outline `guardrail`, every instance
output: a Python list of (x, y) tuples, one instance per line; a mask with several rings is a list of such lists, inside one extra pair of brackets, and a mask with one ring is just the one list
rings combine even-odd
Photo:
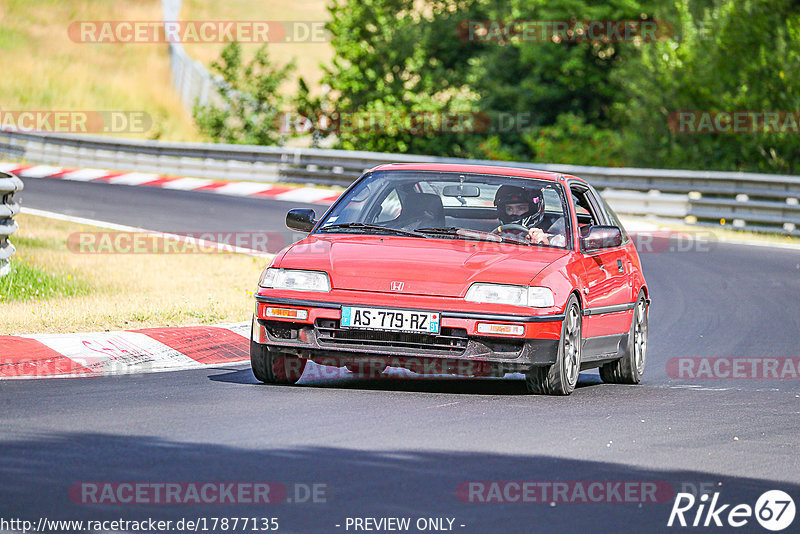
[(9, 238), (18, 228), (16, 221), (12, 218), (19, 212), (20, 206), (12, 199), (15, 193), (23, 189), (23, 184), (21, 180), (12, 174), (0, 172), (0, 216), (0, 277), (7, 275), (10, 271), (10, 259), (16, 250)]
[(55, 164), (66, 167), (95, 167), (217, 179), (298, 182), (346, 185), (365, 170), (381, 163), (396, 162), (476, 163), (538, 169), (583, 177), (592, 182), (621, 214), (676, 219), (703, 224), (727, 224), (738, 229), (800, 235), (800, 176), (748, 173), (652, 169), (618, 168), (471, 160), (416, 155), (318, 149), (199, 143), (180, 143), (57, 134), (27, 133), (0, 131), (0, 158)]
[[(191, 58), (180, 42), (169, 42), (169, 49), (170, 66), (173, 85), (186, 107), (191, 110), (196, 102), (202, 106), (207, 103), (214, 89), (211, 75), (202, 63)], [(178, 21), (181, 8), (182, 0), (162, 0), (162, 18), (164, 22)]]

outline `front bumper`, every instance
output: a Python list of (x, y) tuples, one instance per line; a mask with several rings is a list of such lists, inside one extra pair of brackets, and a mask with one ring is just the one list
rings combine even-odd
[[(374, 306), (424, 310), (441, 312), (440, 334), (416, 334), (348, 329), (339, 327), (342, 306), (367, 304), (362, 297), (356, 302), (336, 302), (256, 295), (256, 311), (253, 323), (253, 341), (267, 345), (271, 349), (330, 364), (357, 364), (363, 361), (383, 361), (389, 365), (409, 368), (408, 359), (439, 360), (442, 367), (464, 367), (462, 362), (473, 362), (473, 368), (499, 366), (509, 372), (527, 369), (530, 365), (545, 366), (555, 362), (563, 318), (563, 314), (532, 315), (434, 309), (428, 302), (409, 304), (392, 299), (395, 306), (387, 306), (377, 299), (369, 304)], [(510, 336), (479, 334), (476, 325), (483, 322), (524, 326), (524, 335)], [(276, 307), (305, 310), (308, 316), (302, 320), (267, 317), (266, 307)]]

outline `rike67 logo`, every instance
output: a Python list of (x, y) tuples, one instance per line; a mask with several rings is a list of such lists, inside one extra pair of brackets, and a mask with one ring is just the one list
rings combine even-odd
[(711, 495), (703, 494), (698, 498), (690, 493), (677, 493), (668, 521), (666, 526), (695, 527), (721, 527), (725, 526), (737, 528), (750, 524), (753, 518), (765, 529), (772, 531), (782, 531), (791, 525), (795, 517), (796, 510), (794, 501), (791, 496), (781, 490), (770, 490), (762, 494), (757, 500), (754, 507), (748, 504), (741, 503), (734, 505), (728, 503), (724, 504), (719, 502), (720, 493), (716, 492)]

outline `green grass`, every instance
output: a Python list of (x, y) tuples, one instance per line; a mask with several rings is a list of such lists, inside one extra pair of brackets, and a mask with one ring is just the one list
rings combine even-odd
[[(68, 27), (72, 21), (161, 20), (161, 0), (0, 0), (0, 60), (5, 82), (0, 93), (0, 109), (7, 111), (27, 111), (70, 110), (76, 111), (113, 110), (145, 111), (154, 122), (149, 132), (118, 134), (124, 137), (138, 137), (176, 141), (208, 141), (198, 130), (191, 115), (172, 86), (168, 50), (165, 44), (141, 43), (86, 44), (72, 41), (68, 34)], [(185, 0), (181, 15), (185, 20), (287, 20), (312, 21), (327, 20), (326, 0), (305, 0), (299, 3), (254, 2), (250, 0)], [(297, 60), (296, 76), (303, 76), (315, 90), (322, 73), (319, 63), (331, 61), (333, 50), (329, 43), (301, 43), (272, 43), (269, 48), (272, 59), (281, 65)], [(186, 45), (189, 55), (207, 65), (218, 58), (225, 43), (195, 43)], [(297, 89), (294, 79), (282, 89), (289, 95)], [(245, 49), (249, 58), (259, 46), (248, 44)]]
[(24, 237), (18, 233), (14, 235), (12, 239), (15, 246), (18, 250), (25, 249), (27, 250), (34, 249), (46, 250), (51, 249), (57, 249), (63, 246), (63, 244), (60, 240), (53, 237)]
[(153, 127), (146, 133), (123, 133), (119, 135), (170, 140), (196, 141), (202, 139), (191, 116), (172, 87), (167, 47), (159, 44), (86, 44), (72, 41), (67, 31), (72, 21), (113, 20), (159, 20), (161, 16), (160, 0), (0, 0), (0, 63), (7, 81), (0, 92), (0, 109), (8, 111), (82, 111), (125, 110), (146, 112), (153, 119)]
[(102, 254), (76, 253), (67, 247), (68, 237), (78, 232), (95, 231), (86, 225), (23, 214), (16, 216), (20, 228), (11, 238), (18, 251), (12, 258), (12, 274), (0, 280), (0, 334), (26, 334), (35, 333), (95, 331), (240, 322), (248, 320), (253, 308), (253, 289), (267, 259), (233, 254)]
[(0, 279), (0, 302), (40, 300), (57, 297), (83, 295), (88, 294), (90, 286), (82, 281), (75, 279), (71, 275), (57, 272), (48, 272), (44, 269), (24, 263), (12, 258), (11, 272)]
[[(185, 20), (253, 20), (276, 21), (327, 21), (330, 17), (326, 7), (328, 0), (305, 0), (293, 2), (255, 2), (251, 0), (227, 0), (223, 2), (208, 0), (183, 0), (181, 18)], [(275, 42), (268, 45), (269, 58), (277, 65), (286, 65), (294, 59), (297, 69), (281, 89), (289, 96), (296, 90), (296, 80), (300, 75), (308, 82), (313, 93), (318, 94), (318, 85), (323, 75), (320, 63), (329, 64), (333, 58), (333, 48), (329, 42)], [(185, 47), (190, 56), (208, 66), (218, 58), (226, 43), (187, 43)], [(245, 43), (242, 50), (248, 58), (252, 57), (261, 44)]]

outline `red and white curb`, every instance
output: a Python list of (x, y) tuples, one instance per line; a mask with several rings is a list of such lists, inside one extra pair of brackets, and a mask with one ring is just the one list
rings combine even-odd
[(15, 174), (21, 178), (46, 179), (55, 179), (71, 181), (107, 183), (121, 185), (155, 187), (176, 190), (205, 192), (231, 196), (256, 197), (295, 202), (326, 204), (332, 204), (342, 192), (342, 188), (336, 189), (307, 186), (241, 181), (229, 181), (184, 177), (167, 176), (155, 173), (127, 172), (92, 168), (74, 169), (45, 165), (22, 165), (18, 163), (0, 163), (0, 171)]
[[(46, 378), (88, 378), (116, 375), (138, 374), (208, 368), (217, 366), (249, 363), (249, 322), (228, 325), (154, 328), (98, 333), (41, 334), (17, 336), (0, 336), (0, 380)], [(308, 361), (299, 384), (323, 381), (335, 381), (356, 376), (346, 368), (319, 364)], [(401, 379), (421, 376), (408, 370), (391, 367), (371, 378)], [(458, 378), (453, 375), (438, 375), (447, 378)]]
[(249, 361), (249, 322), (224, 325), (210, 326), (155, 328), (99, 333), (43, 334), (16, 336), (0, 336), (0, 379), (74, 377), (87, 377), (193, 369), (216, 365), (237, 363)]

